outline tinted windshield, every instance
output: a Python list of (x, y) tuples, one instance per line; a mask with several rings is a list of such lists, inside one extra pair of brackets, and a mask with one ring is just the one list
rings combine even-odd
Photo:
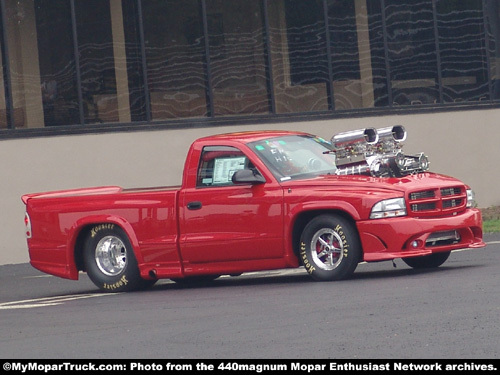
[(263, 141), (254, 142), (249, 145), (254, 151), (268, 167), (278, 180), (283, 181), (290, 179), (308, 178), (323, 174), (334, 174), (336, 169), (335, 162), (335, 157), (330, 143), (320, 138), (303, 135), (294, 135), (268, 139)]

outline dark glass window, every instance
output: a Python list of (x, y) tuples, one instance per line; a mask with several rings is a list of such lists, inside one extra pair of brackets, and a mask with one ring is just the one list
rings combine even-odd
[(403, 2), (394, 0), (385, 0), (386, 8), (385, 12), (386, 18), (387, 42), (393, 101), (394, 105), (409, 105), (435, 103), (439, 102), (439, 96), (437, 62), (436, 47), (432, 1), (428, 0), (415, 0)]
[(263, 12), (261, 8), (262, 1), (258, 0), (212, 0), (207, 2), (207, 18), (210, 58), (210, 67), (213, 99), (214, 115), (236, 115), (270, 113), (270, 108), (268, 89), (268, 75), (267, 71)]
[(86, 124), (248, 115), (339, 111), (363, 108), (500, 100), (500, 4), (494, 0), (194, 0), (3, 0), (0, 69), (5, 70), (0, 80), (5, 87), (0, 96), (0, 129)]
[[(5, 85), (6, 83), (4, 79), (4, 71), (3, 53), (0, 53), (0, 129), (5, 129), (8, 127), (7, 114), (7, 107), (5, 95)], [(0, 34), (0, 51), (3, 51), (4, 44), (3, 42), (3, 38)], [(0, 30), (3, 30), (3, 25), (2, 20), (0, 17)]]
[(79, 116), (78, 95), (76, 77), (76, 67), (74, 55), (74, 50), (70, 3), (65, 0), (35, 0), (37, 38), (44, 121), (45, 126), (52, 126), (78, 124), (80, 120)]
[[(335, 110), (343, 109), (358, 108), (363, 107), (363, 87), (367, 88), (372, 99), (373, 97), (371, 85), (371, 80), (361, 83), (360, 61), (359, 58), (360, 53), (359, 49), (369, 49), (369, 40), (366, 33), (367, 27), (365, 20), (367, 19), (366, 11), (358, 10), (359, 22), (357, 24), (356, 15), (355, 2), (348, 0), (328, 0), (328, 22), (330, 37), (330, 45), (331, 61), (333, 85), (334, 105)], [(370, 100), (369, 106), (373, 105), (373, 100)], [(358, 34), (358, 28), (363, 30)], [(362, 42), (361, 37), (366, 37)]]
[(174, 0), (170, 1), (156, 0), (143, 0), (142, 3), (145, 46), (147, 65), (148, 86), (150, 91), (151, 111), (153, 120), (184, 117), (201, 117), (207, 115), (205, 42), (203, 35), (203, 24), (199, 0)]
[[(124, 61), (119, 55), (115, 61), (113, 36), (120, 37), (112, 33), (120, 26), (112, 23), (111, 15), (110, 2), (101, 0), (75, 0), (75, 8), (77, 24), (78, 46), (81, 78), (82, 94), (83, 98), (85, 123), (117, 122), (119, 120), (116, 71), (115, 68)], [(121, 41), (123, 46), (123, 35)]]
[(489, 99), (489, 92), (486, 49), (484, 43), (485, 39), (483, 14), (482, 9), (482, 0), (437, 0), (437, 14), (442, 80), (444, 102), (476, 101)]
[(487, 34), (487, 40), (488, 44), (487, 47), (489, 55), (490, 67), (490, 75), (493, 99), (500, 100), (500, 2), (497, 0), (486, 0), (485, 3), (484, 15), (486, 16)]
[(84, 115), (86, 123), (127, 122), (132, 121), (130, 86), (134, 90), (137, 86), (137, 82), (129, 81), (128, 75), (133, 65), (127, 59), (126, 33), (124, 27), (127, 23), (127, 8), (128, 1), (76, 0), (75, 7), (79, 57)]
[(368, 108), (376, 106), (388, 106), (387, 80), (386, 76), (387, 68), (385, 52), (384, 29), (380, 1), (327, 0), (329, 37), (331, 58), (331, 67), (333, 88), (334, 110), (341, 110), (359, 108)]
[(287, 24), (288, 47), (291, 75), (291, 80), (293, 85), (302, 85), (329, 82), (326, 54), (326, 33), (324, 21), (322, 1), (285, 0), (285, 12)]
[(277, 113), (290, 112), (325, 111), (329, 109), (328, 104), (328, 92), (329, 85), (325, 22), (322, 1), (282, 0), (268, 2), (269, 21), (270, 27), (269, 31), (274, 93)]
[(44, 113), (40, 75), (39, 52), (37, 41), (35, 2), (31, 0), (8, 0), (4, 2), (6, 12), (3, 16), (6, 33), (4, 41), (9, 47), (8, 61), (10, 69), (7, 73), (10, 77), (12, 109), (10, 115), (13, 127), (18, 128), (34, 128), (43, 126)]
[[(369, 17), (365, 22), (368, 26), (369, 41), (370, 47), (368, 51), (367, 47), (363, 48), (364, 54), (360, 56), (360, 60), (363, 64), (361, 71), (365, 78), (361, 78), (365, 82), (373, 81), (373, 102), (375, 107), (384, 107), (389, 105), (389, 100), (387, 82), (387, 69), (384, 36), (384, 23), (382, 13), (381, 5), (380, 1), (372, 1), (368, 0), (366, 3), (366, 11)], [(358, 28), (358, 33), (361, 31)]]
[(143, 65), (139, 11), (139, 3), (135, 0), (122, 0), (124, 33), (125, 43), (125, 51), (127, 63), (126, 66), (127, 71), (130, 111), (131, 121), (147, 121), (146, 92)]

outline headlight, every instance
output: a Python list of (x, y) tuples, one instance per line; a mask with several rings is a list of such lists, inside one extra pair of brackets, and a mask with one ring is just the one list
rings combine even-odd
[(475, 198), (475, 194), (473, 190), (469, 189), (466, 190), (467, 196), (467, 202), (466, 207), (468, 208), (475, 207), (476, 205)]
[(381, 201), (375, 204), (371, 210), (370, 219), (375, 219), (392, 217), (405, 216), (407, 214), (406, 210), (406, 206), (404, 198), (392, 198), (394, 199), (389, 199)]

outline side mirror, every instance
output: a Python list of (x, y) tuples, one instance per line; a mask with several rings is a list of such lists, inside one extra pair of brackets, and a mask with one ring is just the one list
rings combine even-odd
[(266, 182), (265, 178), (258, 172), (250, 169), (242, 169), (235, 172), (232, 177), (232, 182), (235, 184), (261, 184)]

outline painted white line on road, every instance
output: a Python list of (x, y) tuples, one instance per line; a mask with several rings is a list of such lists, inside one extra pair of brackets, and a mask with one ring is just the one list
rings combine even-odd
[(45, 275), (31, 276), (26, 276), (22, 278), (26, 279), (32, 279), (39, 278), (54, 277), (53, 275), (48, 275), (49, 274)]
[(500, 241), (489, 241), (491, 242), (486, 242), (487, 245), (492, 244), (500, 244)]
[(94, 294), (89, 294), (69, 295), (52, 297), (48, 297), (32, 299), (17, 301), (2, 303), (0, 305), (0, 310), (23, 309), (42, 307), (50, 306), (54, 306), (63, 304), (68, 301), (72, 301), (74, 300), (105, 296), (111, 296), (119, 293), (96, 293)]

